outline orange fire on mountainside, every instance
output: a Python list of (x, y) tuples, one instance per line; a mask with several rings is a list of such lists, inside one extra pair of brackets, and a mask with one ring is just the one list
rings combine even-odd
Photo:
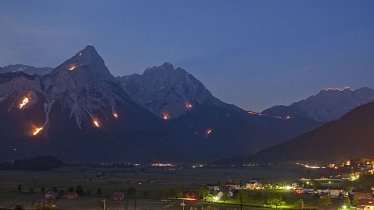
[(194, 107), (193, 106), (191, 103), (187, 102), (185, 104), (185, 108), (190, 110)]
[(163, 119), (165, 120), (169, 120), (170, 119), (170, 115), (166, 112), (164, 112), (163, 115)]
[(93, 123), (95, 127), (99, 128), (100, 126), (99, 121), (97, 120), (93, 120)]
[(43, 127), (37, 127), (36, 129), (35, 127), (32, 133), (33, 136), (35, 136), (43, 130)]
[(30, 98), (28, 97), (24, 97), (22, 101), (19, 105), (19, 109), (21, 109), (30, 102)]
[(69, 72), (70, 71), (74, 71), (72, 70), (76, 69), (76, 65), (74, 64), (69, 64), (68, 67)]
[(113, 117), (116, 118), (120, 117), (119, 116), (117, 113), (113, 113)]

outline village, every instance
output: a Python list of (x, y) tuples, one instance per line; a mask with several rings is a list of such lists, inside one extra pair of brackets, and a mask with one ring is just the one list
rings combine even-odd
[[(100, 163), (100, 168), (81, 169), (84, 176), (71, 181), (67, 180), (63, 183), (38, 183), (38, 187), (32, 183), (24, 184), (3, 184), (0, 193), (0, 207), (6, 209), (87, 209), (88, 205), (92, 209), (183, 209), (255, 209), (259, 208), (304, 209), (361, 209), (365, 210), (374, 209), (374, 195), (373, 160), (362, 159), (341, 162), (316, 164), (294, 163), (264, 166), (255, 164), (246, 164), (240, 167), (226, 168), (215, 168), (202, 164), (196, 164), (189, 166), (182, 166), (170, 163), (153, 163), (146, 166), (139, 164), (135, 164), (131, 166), (114, 163)], [(87, 176), (87, 171), (92, 170), (92, 174)], [(76, 170), (78, 166), (73, 166), (71, 170)], [(13, 194), (18, 199), (11, 199)], [(63, 169), (62, 174), (69, 173)], [(300, 175), (288, 176), (295, 173)]]

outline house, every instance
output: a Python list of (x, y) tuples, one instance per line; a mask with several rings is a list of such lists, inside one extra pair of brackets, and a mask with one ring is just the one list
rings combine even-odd
[(323, 187), (319, 188), (316, 190), (319, 196), (322, 197), (328, 197), (330, 194), (330, 190), (327, 188), (321, 188)]
[(51, 190), (47, 191), (44, 195), (45, 199), (48, 200), (55, 200), (57, 197), (57, 193)]
[(210, 190), (217, 191), (221, 190), (220, 189), (218, 185), (213, 185), (209, 184), (205, 186)]
[(115, 201), (123, 201), (125, 199), (125, 195), (124, 192), (114, 192), (112, 196), (112, 200)]
[(336, 198), (340, 196), (343, 196), (343, 190), (339, 188), (329, 188), (329, 196), (332, 198)]
[(368, 199), (370, 200), (364, 199), (366, 200), (361, 200), (359, 201), (357, 206), (357, 210), (374, 210), (374, 200), (372, 199)]
[(304, 190), (301, 188), (297, 188), (295, 189), (294, 190), (295, 194), (298, 195), (304, 194)]
[(233, 190), (239, 190), (240, 189), (240, 185), (238, 184), (227, 184), (225, 185), (230, 191)]
[(315, 192), (316, 191), (312, 188), (303, 188), (302, 191), (303, 189), (303, 193), (308, 194), (314, 194)]
[(219, 191), (216, 196), (219, 200), (220, 199), (223, 197), (224, 193), (221, 191)]
[(72, 199), (77, 199), (78, 197), (78, 193), (74, 192), (65, 192), (64, 194), (64, 198), (67, 199), (74, 200)]
[(250, 182), (246, 183), (246, 189), (263, 189), (262, 183), (256, 180), (251, 180)]
[(360, 200), (369, 200), (373, 199), (373, 195), (371, 191), (357, 190), (352, 190), (351, 192), (354, 196), (355, 199), (359, 201)]

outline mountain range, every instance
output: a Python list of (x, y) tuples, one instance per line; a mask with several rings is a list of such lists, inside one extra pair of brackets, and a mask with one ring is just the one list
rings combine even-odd
[(36, 74), (43, 75), (50, 73), (53, 69), (54, 68), (48, 67), (39, 68), (35, 67), (26, 65), (18, 64), (14, 64), (16, 65), (9, 65), (4, 67), (0, 67), (0, 73), (13, 72), (23, 72), (27, 74), (32, 75)]
[(374, 90), (366, 87), (353, 90), (348, 87), (342, 89), (336, 88), (330, 88), (322, 90), (317, 94), (309, 97), (308, 98), (294, 103), (288, 106), (275, 106), (270, 108), (263, 111), (262, 114), (273, 116), (288, 117), (286, 116), (301, 118), (308, 118), (315, 121), (320, 122), (327, 122), (338, 119), (355, 108), (359, 106), (367, 103), (374, 100)]
[[(174, 67), (169, 63), (146, 69), (144, 73), (120, 77), (114, 77), (106, 66), (104, 61), (93, 46), (89, 45), (55, 68), (38, 68), (22, 65), (0, 68), (0, 133), (1, 137), (0, 159), (31, 157), (39, 155), (52, 155), (64, 160), (87, 161), (117, 160), (135, 162), (165, 161), (182, 162), (201, 162), (241, 155), (246, 156), (300, 135), (316, 128), (366, 101), (372, 100), (371, 89), (365, 88), (354, 91), (346, 89), (342, 90), (327, 90), (309, 98), (286, 107), (274, 107), (261, 113), (246, 111), (234, 105), (225, 103), (215, 97), (203, 84), (184, 69)], [(339, 109), (340, 111), (332, 114), (329, 109)]]
[[(273, 144), (280, 139), (287, 139), (251, 119), (247, 112), (232, 105), (228, 105), (213, 97), (200, 82), (184, 71), (176, 84), (171, 84), (176, 91), (180, 82), (192, 94), (183, 98), (183, 103), (179, 100), (168, 101), (173, 105), (162, 107), (169, 117), (154, 113), (156, 109), (150, 109), (140, 102), (146, 100), (138, 98), (133, 95), (136, 85), (129, 87), (128, 78), (117, 78), (112, 75), (101, 57), (93, 46), (88, 46), (72, 57), (53, 69), (50, 73), (43, 75), (36, 74), (30, 75), (20, 71), (3, 73), (0, 77), (0, 133), (2, 137), (1, 158), (24, 157), (39, 155), (53, 155), (62, 159), (75, 160), (117, 160), (140, 161), (165, 160), (184, 161), (201, 161), (240, 154), (247, 154)], [(166, 72), (172, 69), (171, 74), (179, 74), (180, 70), (174, 69), (169, 64), (165, 64), (161, 67), (149, 69), (145, 72), (150, 73), (166, 66)], [(154, 75), (156, 80), (162, 76)], [(198, 95), (198, 91), (202, 91), (202, 96)], [(172, 108), (179, 105), (184, 108)], [(200, 90), (194, 92), (194, 87)], [(195, 84), (190, 84), (189, 80)], [(149, 88), (154, 89), (154, 85)]]

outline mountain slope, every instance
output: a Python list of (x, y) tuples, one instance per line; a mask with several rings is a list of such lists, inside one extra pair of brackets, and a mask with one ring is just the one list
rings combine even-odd
[(309, 97), (307, 99), (296, 102), (288, 106), (275, 106), (263, 111), (262, 113), (271, 116), (278, 116), (283, 117), (290, 116), (300, 118), (300, 117), (307, 118), (314, 120), (318, 122), (326, 122), (338, 119), (356, 107), (364, 104), (374, 100), (374, 90), (366, 87), (355, 90), (349, 88), (339, 89), (326, 89), (321, 91), (317, 94)]
[(326, 124), (321, 127), (298, 137), (294, 139), (269, 148), (264, 150), (247, 159), (250, 159), (261, 162), (272, 162), (296, 160), (343, 160), (351, 158), (374, 156), (374, 103), (368, 103), (357, 108), (350, 112), (340, 119)]
[(31, 66), (21, 64), (18, 64), (14, 65), (9, 65), (2, 68), (0, 68), (0, 73), (13, 72), (23, 72), (30, 75), (38, 74), (39, 75), (45, 75), (49, 73), (53, 70), (53, 68), (47, 67), (39, 68)]

